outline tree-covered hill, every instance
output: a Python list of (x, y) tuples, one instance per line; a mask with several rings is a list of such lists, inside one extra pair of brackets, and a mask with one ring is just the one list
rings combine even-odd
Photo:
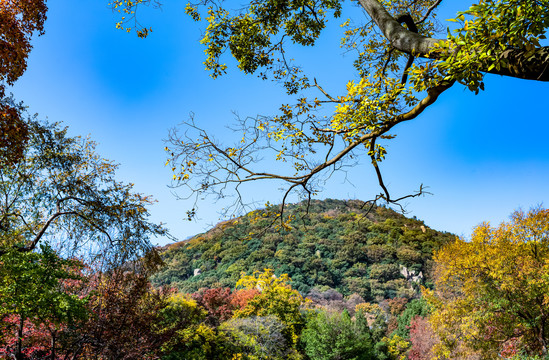
[(315, 286), (320, 292), (332, 288), (347, 296), (356, 292), (368, 301), (373, 301), (396, 297), (413, 297), (418, 283), (429, 283), (429, 271), (433, 250), (454, 239), (454, 235), (430, 229), (420, 220), (408, 218), (386, 207), (363, 208), (364, 202), (355, 201), (328, 200), (314, 201), (309, 205), (308, 215), (303, 216), (304, 203), (287, 206), (286, 215), (295, 215), (290, 222), (291, 229), (268, 227), (273, 220), (268, 217), (269, 209), (253, 212), (239, 218), (220, 223), (211, 230), (186, 241), (173, 244), (164, 248), (162, 252), (166, 265), (152, 280), (158, 285), (174, 285), (187, 294), (203, 288), (233, 287), (243, 271), (249, 274), (256, 270), (274, 269), (276, 275), (289, 274), (292, 280), (292, 287), (306, 295)]

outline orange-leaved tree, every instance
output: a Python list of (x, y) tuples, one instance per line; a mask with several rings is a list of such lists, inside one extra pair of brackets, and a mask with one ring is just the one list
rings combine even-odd
[[(23, 74), (27, 67), (27, 58), (32, 48), (30, 41), (34, 33), (43, 34), (47, 8), (45, 0), (10, 0), (8, 1), (0, 1), (0, 98), (4, 98), (6, 85), (12, 85)], [(14, 105), (3, 100), (0, 104), (0, 165), (13, 164), (21, 158), (24, 145), (28, 139), (28, 131), (25, 123), (20, 116)]]
[(46, 17), (47, 8), (45, 0), (10, 0), (10, 1), (0, 1), (0, 82), (1, 80), (0, 89), (4, 90), (5, 83), (11, 85), (25, 72), (27, 65), (27, 58), (32, 47), (30, 43), (32, 36), (36, 33), (43, 34)]

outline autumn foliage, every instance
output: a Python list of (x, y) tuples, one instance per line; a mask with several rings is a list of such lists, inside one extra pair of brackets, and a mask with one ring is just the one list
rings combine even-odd
[(11, 85), (23, 74), (27, 66), (27, 58), (32, 47), (30, 43), (33, 34), (37, 33), (42, 34), (44, 30), (44, 23), (46, 19), (47, 6), (45, 0), (9, 0), (0, 2), (0, 80)]
[(435, 290), (426, 292), (428, 300), (435, 310), (431, 317), (431, 324), (440, 341), (434, 348), (438, 356), (451, 357), (477, 355), (487, 359), (496, 358), (502, 351), (538, 355), (547, 355), (549, 340), (549, 314), (547, 310), (549, 305), (549, 210), (538, 208), (526, 212), (518, 211), (513, 214), (510, 221), (494, 228), (485, 223), (475, 229), (470, 242), (459, 239), (436, 253), (437, 277)]
[[(0, 98), (4, 98), (6, 85), (12, 85), (23, 74), (27, 67), (27, 59), (32, 47), (30, 41), (34, 33), (43, 34), (47, 8), (45, 0), (7, 0), (0, 2)], [(2, 101), (0, 105), (0, 165), (14, 164), (22, 156), (22, 152), (28, 137), (28, 129), (17, 109), (17, 105)]]
[(8, 166), (17, 163), (22, 157), (29, 138), (29, 133), (28, 126), (25, 121), (23, 121), (18, 110), (14, 106), (4, 99), (4, 101), (0, 101), (0, 166)]
[(166, 360), (189, 359), (249, 360), (316, 359), (378, 359), (382, 360), (485, 359), (533, 359), (545, 353), (548, 337), (546, 308), (549, 303), (549, 210), (537, 208), (527, 213), (515, 212), (508, 223), (495, 227), (483, 224), (476, 228), (470, 242), (458, 239), (435, 252), (434, 288), (423, 288), (424, 298), (393, 297), (369, 304), (358, 293), (345, 297), (335, 289), (314, 287), (305, 298), (292, 287), (290, 276), (283, 274), (278, 276), (270, 268), (250, 274), (242, 273), (234, 287), (203, 288), (191, 295), (167, 287), (153, 287), (148, 273), (124, 266), (101, 271), (83, 266), (81, 262), (61, 259), (50, 247), (42, 246), (40, 252), (21, 252), (13, 249), (0, 255), (0, 357), (23, 359), (159, 359)]
[(410, 323), (409, 327), (411, 347), (408, 353), (408, 360), (427, 360), (433, 358), (432, 350), (437, 341), (437, 339), (429, 322), (428, 319), (419, 316), (415, 316)]

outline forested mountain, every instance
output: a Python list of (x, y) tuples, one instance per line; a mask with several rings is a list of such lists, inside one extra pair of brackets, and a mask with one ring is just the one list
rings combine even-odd
[(328, 199), (323, 201), (314, 201), (309, 205), (308, 214), (303, 216), (307, 204), (303, 203), (288, 206), (285, 213), (293, 219), (289, 222), (291, 229), (268, 225), (273, 222), (270, 209), (252, 212), (242, 217), (220, 223), (211, 230), (185, 241), (166, 246), (161, 252), (166, 265), (152, 280), (157, 285), (176, 285), (181, 292), (189, 293), (197, 291), (201, 288), (234, 287), (242, 272), (250, 274), (254, 271), (272, 267), (276, 275), (287, 274), (292, 278), (291, 286), (306, 296), (314, 286), (319, 291), (334, 289), (346, 296), (357, 292), (367, 301), (379, 301), (385, 298), (403, 297), (412, 298), (419, 283), (429, 285), (429, 275), (433, 250), (455, 239), (454, 235), (431, 229), (418, 219), (406, 217), (386, 207), (364, 207), (364, 203), (356, 200), (346, 201)]

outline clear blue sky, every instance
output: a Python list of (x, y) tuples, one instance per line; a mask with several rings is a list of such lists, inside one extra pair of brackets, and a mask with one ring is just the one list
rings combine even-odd
[[(137, 191), (154, 196), (159, 201), (151, 210), (154, 221), (163, 221), (175, 236), (182, 239), (205, 230), (209, 224), (217, 223), (221, 204), (201, 204), (198, 223), (184, 221), (186, 210), (192, 205), (176, 200), (168, 188), (171, 173), (164, 165), (166, 159), (162, 139), (167, 137), (168, 129), (187, 119), (190, 112), (195, 112), (197, 123), (224, 138), (223, 126), (230, 125), (235, 110), (241, 115), (274, 114), (281, 103), (288, 101), (279, 85), (244, 75), (233, 67), (228, 75), (213, 81), (204, 69), (199, 26), (183, 14), (184, 2), (167, 1), (162, 10), (145, 11), (142, 21), (154, 31), (145, 41), (114, 28), (116, 18), (107, 7), (107, 1), (94, 0), (70, 1), (50, 1), (45, 35), (35, 39), (28, 70), (12, 90), (16, 98), (25, 102), (33, 113), (68, 125), (72, 135), (89, 135), (100, 144), (98, 151), (102, 156), (120, 162), (119, 179), (135, 183)], [(422, 183), (430, 187), (433, 196), (410, 200), (407, 210), (434, 228), (468, 236), (474, 226), (485, 220), (496, 224), (506, 219), (513, 210), (549, 203), (549, 149), (546, 138), (549, 128), (547, 110), (548, 84), (486, 76), (486, 91), (476, 96), (458, 85), (444, 94), (437, 103), (416, 120), (399, 126), (395, 132), (398, 136), (389, 146), (389, 157), (382, 165), (386, 181), (395, 195), (412, 191)], [(352, 57), (345, 57), (339, 46), (339, 33), (330, 32), (323, 35), (317, 48), (300, 50), (294, 57), (328, 89), (342, 90), (353, 74), (351, 66)], [(371, 167), (366, 161), (349, 172), (350, 184), (336, 177), (319, 197), (369, 199), (379, 192)], [(250, 199), (279, 203), (282, 194), (269, 184), (249, 191)], [(447, 7), (440, 18), (447, 18), (462, 8)]]

